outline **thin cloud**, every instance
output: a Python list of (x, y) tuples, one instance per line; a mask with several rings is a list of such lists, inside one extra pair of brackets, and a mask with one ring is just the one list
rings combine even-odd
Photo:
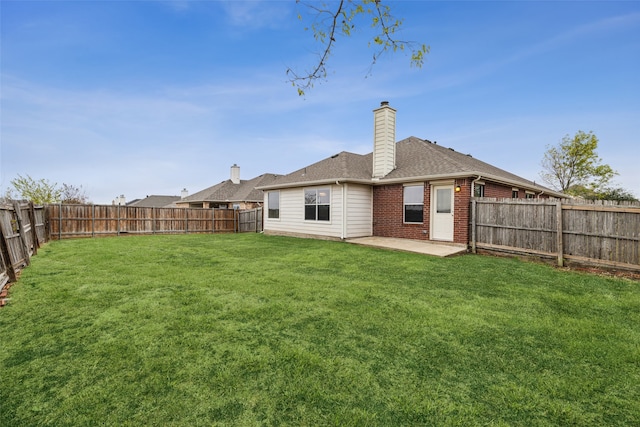
[(505, 57), (468, 67), (457, 73), (451, 73), (433, 78), (427, 83), (430, 88), (440, 90), (465, 85), (481, 79), (486, 76), (490, 75), (511, 64), (523, 61), (564, 47), (579, 40), (595, 35), (612, 31), (620, 31), (632, 27), (640, 25), (640, 13), (633, 13), (625, 15), (612, 17), (576, 27), (526, 47), (518, 46), (517, 52)]
[(576, 27), (533, 45), (527, 49), (523, 49), (500, 63), (500, 66), (534, 56), (558, 49), (576, 41), (593, 35), (605, 32), (622, 30), (634, 26), (640, 25), (640, 13), (632, 13), (630, 14), (607, 18), (602, 20)]

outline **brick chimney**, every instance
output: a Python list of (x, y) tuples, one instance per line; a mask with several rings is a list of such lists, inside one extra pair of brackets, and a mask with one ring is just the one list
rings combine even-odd
[(239, 184), (240, 182), (240, 167), (236, 164), (234, 164), (231, 168), (230, 176), (230, 180), (231, 180), (233, 184)]
[(396, 155), (395, 150), (396, 146), (395, 139), (396, 115), (396, 110), (389, 106), (387, 101), (382, 101), (380, 107), (374, 110), (374, 139), (373, 162), (373, 179), (382, 178), (396, 168)]

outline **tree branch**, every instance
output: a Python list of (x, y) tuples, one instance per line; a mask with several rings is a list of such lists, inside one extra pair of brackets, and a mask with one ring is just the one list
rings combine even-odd
[[(290, 83), (297, 88), (299, 95), (304, 95), (306, 90), (313, 87), (315, 81), (327, 78), (327, 64), (338, 35), (349, 36), (355, 27), (354, 21), (358, 16), (370, 15), (372, 20), (371, 27), (381, 30), (369, 43), (370, 48), (373, 44), (381, 46), (374, 54), (368, 75), (379, 57), (385, 52), (391, 49), (404, 51), (406, 46), (411, 49), (411, 65), (419, 67), (423, 65), (425, 56), (429, 51), (429, 47), (424, 44), (396, 39), (394, 35), (402, 24), (402, 20), (396, 19), (391, 15), (389, 6), (383, 5), (381, 0), (340, 0), (335, 11), (326, 9), (324, 2), (322, 7), (296, 0), (296, 3), (301, 4), (313, 11), (318, 16), (329, 15), (327, 20), (317, 19), (311, 26), (314, 38), (324, 44), (317, 64), (311, 71), (299, 74), (289, 67), (286, 71)], [(320, 25), (315, 24), (320, 20)], [(340, 24), (341, 15), (343, 19)], [(302, 19), (301, 15), (297, 16)]]

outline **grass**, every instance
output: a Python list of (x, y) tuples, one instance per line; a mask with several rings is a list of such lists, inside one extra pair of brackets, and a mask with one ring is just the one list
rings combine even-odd
[(42, 248), (11, 291), (9, 304), (0, 311), (0, 426), (170, 425), (181, 426), (338, 425), (342, 426), (435, 425), (536, 426), (557, 425), (640, 425), (640, 284), (629, 280), (598, 277), (510, 259), (468, 255), (447, 259), (361, 247), (343, 243), (248, 234), (133, 237), (56, 241)]

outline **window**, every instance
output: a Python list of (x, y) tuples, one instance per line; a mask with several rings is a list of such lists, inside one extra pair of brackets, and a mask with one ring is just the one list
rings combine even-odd
[(452, 194), (450, 189), (437, 189), (436, 196), (436, 213), (451, 213), (452, 204), (451, 195)]
[(404, 186), (404, 223), (423, 223), (423, 209), (424, 187), (423, 185)]
[(280, 193), (277, 191), (272, 192), (268, 192), (268, 218), (275, 219), (279, 219), (279, 197)]
[(474, 197), (484, 197), (485, 191), (485, 185), (480, 183), (476, 183), (474, 187)]
[(330, 221), (330, 188), (320, 188), (318, 189), (307, 189), (304, 191), (305, 201), (305, 220)]
[(517, 199), (519, 196), (519, 190), (517, 188), (513, 188), (512, 191), (512, 198)]
[(535, 193), (527, 191), (526, 194), (526, 198), (528, 199), (532, 199), (536, 197), (535, 194)]

